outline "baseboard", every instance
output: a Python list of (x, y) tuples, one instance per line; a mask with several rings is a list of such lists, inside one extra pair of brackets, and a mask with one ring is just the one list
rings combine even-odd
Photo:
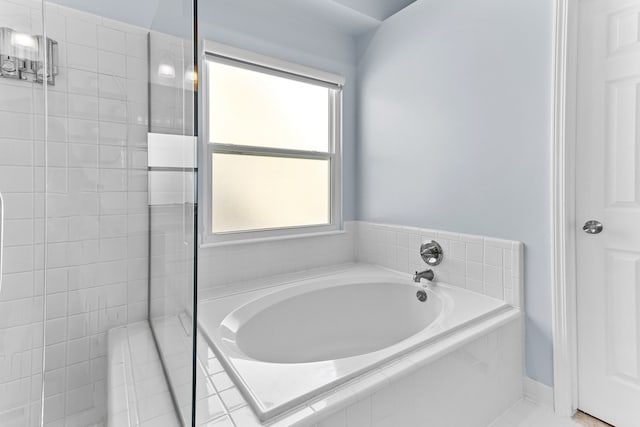
[(524, 381), (524, 397), (538, 404), (550, 406), (552, 407), (554, 402), (553, 395), (553, 388), (530, 378), (525, 376)]

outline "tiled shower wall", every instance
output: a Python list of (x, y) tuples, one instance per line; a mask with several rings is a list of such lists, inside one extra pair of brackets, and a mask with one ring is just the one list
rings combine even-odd
[[(42, 85), (0, 78), (0, 191), (5, 195), (6, 223), (5, 275), (0, 301), (0, 425), (36, 425), (41, 379), (44, 272), (47, 268), (46, 301), (46, 359), (45, 422), (50, 423), (67, 416), (68, 425), (87, 425), (100, 420), (105, 414), (105, 378), (106, 332), (110, 327), (147, 318), (148, 223), (147, 202), (147, 31), (96, 16), (53, 5), (46, 5), (47, 36), (58, 41), (60, 67), (55, 86), (48, 86), (48, 176), (46, 214), (48, 245), (44, 248), (44, 99)], [(31, 34), (41, 32), (42, 15), (40, 2), (0, 0), (0, 25)], [(30, 401), (34, 417), (28, 420)]]

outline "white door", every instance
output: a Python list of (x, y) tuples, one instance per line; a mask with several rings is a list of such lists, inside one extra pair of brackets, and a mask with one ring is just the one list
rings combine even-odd
[[(577, 104), (577, 140), (576, 161), (577, 183), (576, 205), (577, 221), (577, 255), (579, 408), (618, 427), (640, 427), (640, 0), (580, 0), (579, 5), (579, 32)], [(588, 219), (602, 222), (603, 230), (597, 234), (588, 234), (581, 229)]]

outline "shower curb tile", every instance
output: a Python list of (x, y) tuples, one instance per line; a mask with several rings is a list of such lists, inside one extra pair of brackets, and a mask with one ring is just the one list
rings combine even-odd
[[(144, 321), (110, 329), (107, 334), (107, 360), (108, 418), (110, 427), (119, 427), (116, 421), (124, 418), (128, 420), (127, 425), (167, 426), (180, 425), (176, 423), (171, 424), (170, 420), (177, 420), (177, 414), (174, 409), (163, 372), (160, 360), (155, 350), (149, 324)], [(154, 389), (158, 391), (152, 395), (141, 393), (140, 387), (145, 388), (154, 381), (165, 381)], [(131, 352), (133, 348), (137, 351), (136, 358)], [(146, 357), (140, 358), (140, 354)]]

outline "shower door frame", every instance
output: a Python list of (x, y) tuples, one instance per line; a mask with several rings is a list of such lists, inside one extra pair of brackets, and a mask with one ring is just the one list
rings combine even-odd
[(575, 414), (578, 409), (577, 295), (576, 268), (576, 163), (577, 88), (578, 14), (579, 0), (554, 0), (554, 44), (553, 85), (552, 188), (552, 293), (553, 371), (553, 401), (555, 413), (566, 417)]

